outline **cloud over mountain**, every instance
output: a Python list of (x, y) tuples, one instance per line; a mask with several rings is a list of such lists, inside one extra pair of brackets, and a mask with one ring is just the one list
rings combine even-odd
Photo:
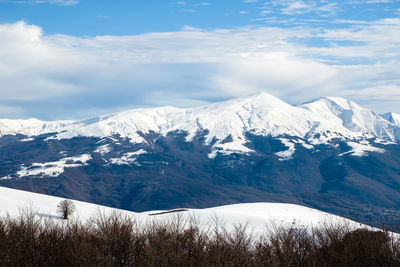
[[(357, 25), (335, 29), (320, 29), (308, 27), (245, 27), (229, 29), (204, 30), (188, 27), (176, 32), (152, 33), (127, 36), (112, 36), (78, 37), (67, 35), (45, 35), (40, 27), (22, 22), (0, 25), (0, 78), (2, 86), (0, 92), (0, 106), (12, 106), (22, 111), (15, 116), (33, 116), (45, 118), (76, 118), (138, 106), (151, 106), (167, 104), (178, 106), (197, 105), (265, 90), (292, 103), (297, 103), (321, 95), (335, 95), (348, 97), (380, 112), (391, 110), (399, 112), (398, 105), (392, 101), (400, 97), (399, 61), (400, 53), (397, 46), (400, 27), (400, 19), (385, 19), (362, 25)], [(318, 38), (320, 46), (309, 42)], [(379, 91), (379, 103), (370, 99), (375, 99)], [(52, 115), (48, 115), (47, 109), (54, 109)]]

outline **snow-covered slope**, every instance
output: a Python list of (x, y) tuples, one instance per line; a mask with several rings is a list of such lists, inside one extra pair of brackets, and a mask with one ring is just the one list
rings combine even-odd
[(44, 133), (59, 132), (63, 131), (64, 129), (74, 123), (73, 121), (56, 121), (48, 122), (35, 119), (31, 118), (26, 120), (18, 120), (0, 119), (0, 136), (5, 135), (11, 135), (20, 134), (28, 136), (32, 136), (39, 135)]
[(346, 137), (357, 137), (368, 136), (381, 138), (387, 140), (395, 141), (400, 139), (400, 132), (398, 126), (388, 123), (388, 121), (371, 111), (362, 107), (351, 101), (338, 97), (325, 97), (313, 101), (309, 103), (301, 105), (300, 108), (304, 108), (312, 114), (314, 121), (319, 123), (316, 128), (321, 132), (327, 133), (329, 131), (338, 136), (342, 135)]
[(381, 116), (390, 122), (395, 124), (399, 126), (400, 126), (400, 114), (392, 112), (387, 112), (389, 113), (386, 113), (382, 115)]
[[(134, 143), (146, 143), (144, 135), (151, 133), (159, 134), (164, 136), (175, 131), (187, 133), (187, 142), (200, 132), (207, 132), (204, 144), (213, 146), (213, 151), (209, 156), (214, 157), (217, 152), (229, 154), (233, 152), (248, 153), (253, 151), (246, 146), (247, 141), (246, 133), (284, 138), (286, 136), (299, 138), (298, 142), (309, 148), (316, 144), (327, 143), (337, 138), (351, 142), (364, 141), (365, 151), (377, 151), (368, 139), (375, 138), (375, 142), (387, 141), (398, 142), (400, 138), (400, 125), (396, 120), (390, 121), (362, 107), (351, 101), (338, 97), (325, 97), (295, 107), (275, 97), (263, 92), (246, 98), (241, 98), (197, 108), (179, 109), (170, 106), (150, 109), (137, 109), (99, 117), (83, 121), (42, 122), (34, 119), (24, 121), (0, 120), (0, 135), (21, 133), (25, 135), (32, 136), (44, 133), (56, 133), (52, 138), (62, 139), (82, 136), (109, 137), (115, 135), (128, 138)], [(289, 154), (293, 152), (292, 145), (294, 141), (282, 139), (289, 151), (284, 155), (283, 159), (291, 159)]]
[[(85, 221), (99, 212), (109, 214), (116, 211), (126, 215), (132, 216), (143, 224), (155, 220), (166, 222), (175, 218), (178, 213), (183, 221), (195, 219), (200, 227), (210, 227), (215, 223), (217, 218), (220, 226), (224, 226), (228, 230), (239, 224), (248, 226), (248, 230), (257, 233), (265, 232), (268, 227), (279, 226), (312, 227), (316, 227), (326, 224), (346, 224), (353, 227), (362, 227), (363, 225), (350, 220), (314, 209), (298, 205), (278, 203), (260, 203), (238, 204), (217, 207), (204, 209), (186, 209), (179, 212), (153, 211), (138, 213), (125, 211), (79, 201), (74, 201), (76, 208), (75, 217)], [(8, 214), (12, 216), (19, 216), (21, 209), (32, 209), (39, 216), (60, 220), (56, 212), (57, 204), (64, 199), (55, 197), (23, 191), (0, 187), (0, 216), (4, 216)]]

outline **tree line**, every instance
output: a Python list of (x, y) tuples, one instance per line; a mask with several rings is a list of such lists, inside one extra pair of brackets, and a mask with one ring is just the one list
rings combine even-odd
[(267, 230), (264, 235), (250, 234), (245, 225), (238, 225), (232, 230), (225, 229), (223, 225), (214, 225), (207, 229), (201, 228), (194, 222), (183, 221), (179, 215), (168, 222), (143, 224), (130, 217), (116, 213), (108, 215), (99, 213), (84, 223), (77, 220), (57, 220), (39, 216), (33, 211), (26, 210), (17, 217), (4, 217), (0, 219), (0, 266), (400, 266), (400, 241), (387, 231), (373, 231), (366, 229), (355, 230), (345, 225), (326, 225), (315, 229), (277, 226)]

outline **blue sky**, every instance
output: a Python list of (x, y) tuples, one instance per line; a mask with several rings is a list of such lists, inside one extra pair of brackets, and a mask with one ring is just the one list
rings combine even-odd
[(2, 23), (16, 22), (22, 20), (28, 23), (41, 26), (45, 34), (66, 34), (76, 36), (118, 35), (131, 35), (150, 32), (158, 32), (179, 31), (185, 26), (189, 25), (193, 27), (209, 30), (220, 28), (227, 28), (240, 27), (248, 25), (289, 27), (295, 25), (311, 25), (332, 28), (341, 26), (340, 20), (373, 21), (388, 17), (398, 17), (400, 4), (398, 0), (369, 0), (359, 1), (355, 0), (329, 1), (314, 0), (310, 1), (293, 1), (289, 0), (275, 1), (248, 0), (186, 1), (151, 0), (58, 0), (23, 0), (19, 1), (7, 0), (1, 0), (0, 17)]
[(268, 1), (254, 0), (206, 1), (78, 0), (0, 0), (0, 116), (9, 118), (76, 119), (137, 107), (150, 107), (162, 105), (194, 106), (245, 95), (264, 90), (294, 105), (324, 95), (344, 96), (378, 112), (394, 111), (400, 113), (400, 0), (331, 1), (323, 0), (300, 1), (296, 0)]

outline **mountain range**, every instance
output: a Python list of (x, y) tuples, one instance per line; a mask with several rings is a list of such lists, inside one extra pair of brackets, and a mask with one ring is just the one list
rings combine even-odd
[(299, 105), (291, 105), (264, 92), (254, 95), (199, 107), (182, 109), (169, 106), (149, 109), (136, 109), (79, 121), (43, 121), (35, 119), (21, 120), (0, 119), (0, 186), (33, 191), (134, 211), (180, 208), (200, 208), (246, 202), (284, 202), (304, 205), (351, 218), (372, 225), (379, 225), (383, 222), (400, 223), (400, 114), (388, 113), (380, 115), (349, 100), (338, 97), (324, 97)]

